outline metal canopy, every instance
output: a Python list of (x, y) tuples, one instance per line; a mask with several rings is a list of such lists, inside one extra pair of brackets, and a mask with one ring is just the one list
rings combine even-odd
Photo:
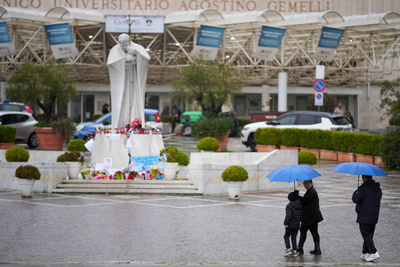
[[(288, 73), (288, 85), (294, 87), (305, 86), (310, 87), (315, 78), (315, 65), (325, 65), (325, 80), (333, 87), (353, 87), (381, 81), (387, 77), (400, 71), (400, 43), (400, 14), (393, 12), (343, 17), (336, 12), (331, 11), (283, 16), (278, 12), (271, 10), (265, 10), (221, 15), (216, 9), (201, 10), (172, 12), (165, 19), (165, 32), (161, 34), (150, 34), (146, 33), (132, 34), (133, 41), (142, 45), (148, 50), (151, 57), (148, 78), (148, 84), (167, 84), (179, 77), (179, 68), (187, 65), (201, 24), (213, 25), (227, 28), (218, 55), (219, 60), (234, 63), (236, 68), (248, 76), (248, 85), (277, 85), (279, 72), (284, 71)], [(118, 34), (105, 33), (104, 16), (97, 11), (60, 7), (53, 8), (46, 13), (28, 10), (0, 6), (0, 21), (7, 21), (10, 34), (18, 54), (0, 58), (0, 80), (6, 80), (24, 59), (40, 63), (44, 60), (53, 58), (43, 27), (45, 23), (64, 22), (70, 23), (76, 45), (80, 54), (76, 57), (62, 60), (70, 65), (77, 82), (109, 83), (106, 62), (108, 52), (116, 43)], [(253, 56), (258, 43), (261, 28), (263, 25), (286, 28), (287, 30), (274, 62), (266, 62)], [(317, 61), (314, 56), (323, 26), (346, 29), (334, 59), (330, 62)]]

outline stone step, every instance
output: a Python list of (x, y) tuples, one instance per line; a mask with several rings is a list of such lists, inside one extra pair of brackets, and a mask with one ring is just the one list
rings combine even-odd
[(134, 184), (165, 185), (189, 185), (193, 184), (192, 181), (188, 180), (97, 180), (75, 179), (63, 179), (61, 184)]
[(52, 190), (52, 193), (91, 193), (89, 194), (98, 193), (103, 193), (126, 194), (172, 194), (193, 195), (199, 195), (203, 194), (200, 191), (196, 190), (171, 189), (112, 189), (108, 188), (104, 189), (94, 188), (58, 188)]
[(51, 191), (54, 193), (104, 193), (127, 194), (203, 194), (198, 191), (198, 186), (193, 185), (192, 181), (186, 180), (93, 180), (71, 179), (64, 179), (61, 184), (58, 184), (56, 188)]
[(102, 184), (96, 183), (85, 184), (79, 183), (73, 184), (75, 183), (66, 184), (62, 183), (64, 184), (59, 184), (58, 183), (57, 188), (100, 188), (121, 189), (190, 189), (197, 190), (197, 186), (196, 186), (189, 184), (180, 185), (176, 184), (164, 185), (166, 184), (112, 184), (106, 183)]

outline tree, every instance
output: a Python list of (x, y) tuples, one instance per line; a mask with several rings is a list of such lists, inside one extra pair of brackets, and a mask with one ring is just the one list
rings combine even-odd
[(380, 93), (380, 102), (378, 111), (384, 112), (381, 118), (382, 120), (390, 116), (390, 124), (395, 125), (400, 125), (400, 77), (395, 80), (391, 81), (386, 80), (380, 84), (381, 88)]
[(26, 102), (31, 100), (36, 101), (37, 105), (43, 110), (46, 118), (46, 123), (50, 123), (52, 114), (55, 109), (55, 104), (65, 105), (72, 96), (78, 97), (78, 93), (72, 79), (69, 76), (69, 68), (64, 64), (56, 64), (48, 60), (43, 64), (39, 64), (31, 62), (25, 61), (22, 66), (9, 80), (6, 89), (7, 97), (23, 102)]
[(235, 70), (232, 64), (222, 63), (216, 60), (208, 61), (201, 58), (196, 58), (194, 61), (190, 62), (188, 67), (183, 67), (179, 69), (182, 76), (181, 80), (174, 81), (171, 85), (173, 90), (171, 94), (178, 101), (183, 100), (187, 97), (192, 100), (197, 102), (201, 107), (204, 114), (216, 117), (221, 111), (222, 105), (228, 103), (229, 94), (238, 91), (243, 85), (245, 78), (240, 73)]

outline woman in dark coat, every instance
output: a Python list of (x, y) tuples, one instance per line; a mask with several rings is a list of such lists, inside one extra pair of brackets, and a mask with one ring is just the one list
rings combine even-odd
[(302, 206), (301, 223), (300, 232), (300, 238), (298, 246), (298, 254), (304, 254), (303, 246), (306, 240), (307, 236), (307, 231), (311, 232), (315, 245), (314, 250), (310, 251), (310, 254), (321, 255), (320, 242), (320, 237), (318, 231), (318, 223), (323, 220), (319, 205), (319, 199), (317, 191), (314, 189), (312, 180), (308, 180), (303, 182), (304, 187), (307, 190), (303, 197), (299, 196), (300, 201)]

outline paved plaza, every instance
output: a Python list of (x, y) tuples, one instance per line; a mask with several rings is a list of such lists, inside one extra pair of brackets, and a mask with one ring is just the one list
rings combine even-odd
[[(367, 263), (360, 260), (362, 242), (351, 197), (357, 187), (358, 177), (353, 175), (340, 174), (330, 171), (336, 164), (320, 163), (313, 167), (323, 176), (314, 179), (314, 185), (320, 197), (321, 210), (325, 220), (319, 224), (322, 256), (315, 256), (307, 253), (314, 248), (310, 233), (304, 247), (305, 255), (296, 257), (284, 257), (283, 226), (288, 190), (281, 190), (242, 194), (239, 201), (230, 200), (228, 195), (205, 196), (153, 195), (116, 195), (106, 194), (92, 195), (34, 194), (31, 199), (22, 199), (18, 191), (0, 190), (0, 266), (186, 266), (400, 266), (400, 174), (392, 173), (387, 177), (375, 177), (382, 184), (383, 196), (379, 222), (376, 229), (375, 242), (381, 258), (374, 263)], [(302, 185), (296, 185), (302, 196), (305, 191)]]

